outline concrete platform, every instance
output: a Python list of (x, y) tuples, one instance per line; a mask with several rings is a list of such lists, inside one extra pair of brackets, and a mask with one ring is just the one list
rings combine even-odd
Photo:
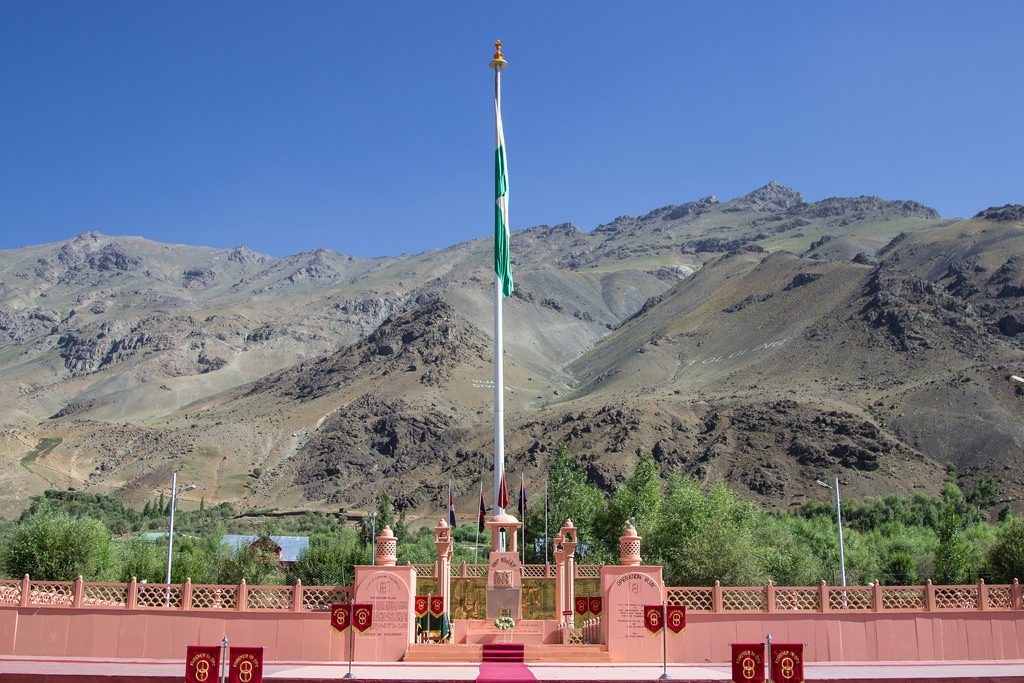
[[(807, 681), (828, 681), (838, 683), (891, 683), (911, 681), (929, 683), (1018, 683), (1024, 680), (1024, 661), (959, 661), (955, 662), (888, 662), (808, 663), (805, 672)], [(163, 660), (127, 660), (88, 658), (55, 658), (2, 656), (0, 660), (0, 683), (181, 683), (184, 669), (183, 662)], [(480, 673), (480, 664), (385, 663), (356, 663), (352, 669), (358, 680), (370, 683), (412, 681), (476, 681)], [(655, 681), (661, 673), (661, 666), (656, 664), (579, 664), (539, 663), (525, 666), (537, 681)], [(267, 664), (264, 679), (269, 681), (293, 683), (316, 683), (341, 680), (349, 668), (343, 663), (272, 662)], [(669, 673), (674, 680), (692, 682), (729, 681), (731, 676), (726, 664), (690, 665), (669, 665)]]

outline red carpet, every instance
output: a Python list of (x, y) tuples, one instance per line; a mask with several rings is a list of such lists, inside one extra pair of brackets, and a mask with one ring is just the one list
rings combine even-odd
[(480, 683), (528, 683), (538, 681), (524, 663), (494, 662), (483, 662), (480, 667), (480, 671), (476, 681)]

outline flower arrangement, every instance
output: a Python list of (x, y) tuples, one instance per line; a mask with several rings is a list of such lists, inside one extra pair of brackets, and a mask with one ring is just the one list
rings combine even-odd
[(493, 625), (498, 629), (503, 631), (512, 629), (515, 625), (515, 620), (510, 616), (504, 615), (496, 618)]

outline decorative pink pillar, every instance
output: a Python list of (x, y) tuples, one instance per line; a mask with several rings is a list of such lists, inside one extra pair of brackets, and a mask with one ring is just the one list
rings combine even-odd
[(552, 540), (552, 546), (555, 563), (555, 596), (556, 618), (561, 624), (566, 621), (563, 612), (566, 608), (563, 602), (563, 587), (565, 580), (564, 570), (565, 564), (565, 552), (562, 547), (563, 538), (560, 532)]
[[(354, 657), (356, 661), (401, 661), (408, 647), (414, 640), (414, 612), (413, 603), (416, 590), (416, 571), (411, 565), (397, 566), (397, 539), (390, 528), (386, 526), (376, 538), (376, 566), (355, 566), (354, 591), (355, 603), (370, 603), (373, 607), (373, 627), (364, 633), (356, 633)], [(341, 657), (335, 655), (334, 659), (341, 659), (348, 654), (345, 646)]]
[[(578, 543), (577, 530), (571, 519), (566, 519), (565, 523), (559, 533), (562, 539), (563, 565), (562, 602), (564, 611), (570, 611), (574, 609), (575, 595), (574, 585), (575, 575), (575, 553)], [(568, 627), (573, 625), (573, 617), (571, 615), (561, 617)]]
[(434, 529), (435, 535), (435, 546), (437, 554), (437, 560), (435, 566), (435, 574), (437, 578), (438, 594), (444, 598), (445, 611), (451, 620), (451, 560), (453, 553), (454, 542), (451, 536), (451, 530), (446, 520), (442, 519)]
[[(662, 576), (662, 567), (642, 565), (641, 540), (632, 524), (627, 524), (624, 534), (620, 539), (620, 566), (604, 565), (601, 569), (601, 590), (603, 603), (601, 630), (612, 661), (655, 662), (662, 660), (662, 638), (653, 638), (643, 625), (643, 606), (647, 604), (660, 604), (664, 599), (664, 586)], [(681, 638), (669, 638), (669, 661), (681, 661)]]

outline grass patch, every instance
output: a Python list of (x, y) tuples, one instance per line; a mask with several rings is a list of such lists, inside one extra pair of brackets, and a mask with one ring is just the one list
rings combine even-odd
[(63, 442), (61, 437), (44, 437), (38, 442), (36, 446), (21, 459), (20, 463), (23, 467), (27, 467), (32, 464), (35, 460), (48, 454)]

